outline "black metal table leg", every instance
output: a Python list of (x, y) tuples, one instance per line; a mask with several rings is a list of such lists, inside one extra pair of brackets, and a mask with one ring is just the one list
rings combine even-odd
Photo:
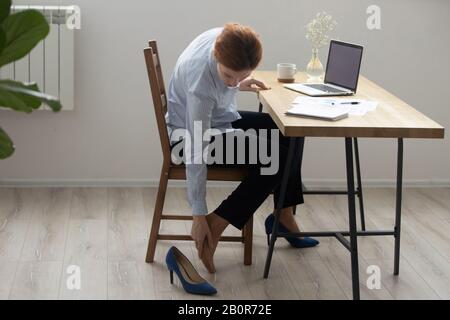
[(395, 246), (394, 269), (394, 275), (399, 275), (400, 253), (400, 245), (401, 223), (401, 216), (402, 200), (403, 178), (403, 138), (398, 138), (398, 148), (397, 171), (397, 175), (396, 198), (396, 207), (395, 230), (394, 228), (395, 236)]
[(298, 138), (291, 137), (289, 147), (288, 154), (284, 171), (281, 184), (280, 195), (276, 208), (275, 213), (275, 219), (272, 232), (272, 236), (270, 237), (270, 241), (269, 248), (265, 264), (264, 277), (266, 280), (269, 274), (272, 257), (276, 240), (277, 240), (278, 234), (279, 221), (285, 197), (291, 167), (294, 156), (297, 152)]
[(349, 221), (350, 242), (351, 264), (352, 279), (353, 297), (354, 300), (360, 300), (359, 275), (358, 257), (357, 234), (356, 217), (355, 200), (354, 177), (353, 157), (353, 153), (352, 138), (345, 138), (346, 152), (346, 159), (347, 179), (348, 199)]
[(354, 142), (355, 154), (356, 165), (357, 179), (358, 187), (357, 192), (358, 190), (359, 205), (360, 213), (361, 227), (362, 231), (366, 231), (365, 219), (364, 208), (363, 195), (362, 182), (361, 175), (360, 162), (359, 155), (358, 138), (354, 138)]

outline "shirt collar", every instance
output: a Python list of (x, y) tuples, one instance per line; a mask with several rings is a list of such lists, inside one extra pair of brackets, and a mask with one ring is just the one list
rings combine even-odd
[(219, 75), (218, 70), (217, 61), (214, 55), (214, 46), (212, 46), (209, 56), (208, 64), (211, 75), (216, 87), (216, 88), (225, 89), (226, 87)]

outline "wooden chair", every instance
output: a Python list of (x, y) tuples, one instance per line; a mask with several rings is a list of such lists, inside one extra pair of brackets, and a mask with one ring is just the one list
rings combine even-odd
[[(170, 144), (166, 126), (165, 115), (167, 111), (167, 99), (161, 66), (156, 41), (150, 41), (148, 48), (144, 49), (144, 53), (154, 106), (157, 123), (163, 155), (163, 161), (159, 186), (155, 206), (153, 219), (147, 252), (146, 260), (147, 264), (153, 262), (157, 243), (158, 240), (173, 240), (192, 241), (191, 235), (166, 235), (160, 234), (160, 228), (161, 220), (192, 220), (192, 216), (188, 216), (169, 214), (163, 214), (163, 210), (168, 181), (171, 180), (186, 180), (185, 166), (172, 164)], [(219, 241), (236, 242), (240, 242), (244, 243), (244, 265), (252, 265), (253, 217), (243, 229), (242, 236), (234, 236), (222, 237)], [(208, 167), (207, 179), (217, 181), (241, 181), (248, 173), (246, 169), (238, 168), (215, 167)]]

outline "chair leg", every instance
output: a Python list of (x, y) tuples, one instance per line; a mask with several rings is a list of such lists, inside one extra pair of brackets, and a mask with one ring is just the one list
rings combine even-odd
[(251, 217), (244, 228), (244, 265), (248, 265), (246, 266), (252, 265), (252, 255), (253, 235), (253, 217)]
[(147, 263), (151, 263), (154, 261), (154, 257), (160, 228), (161, 221), (164, 204), (167, 187), (168, 181), (168, 177), (169, 173), (164, 167), (161, 174), (161, 176), (155, 206), (153, 220), (151, 230), (150, 238), (149, 239), (146, 260)]

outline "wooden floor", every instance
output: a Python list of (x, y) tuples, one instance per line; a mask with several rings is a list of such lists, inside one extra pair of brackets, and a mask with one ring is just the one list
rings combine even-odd
[[(163, 242), (158, 243), (156, 262), (151, 265), (144, 262), (148, 235), (157, 189), (147, 188), (108, 188), (18, 189), (0, 188), (0, 299), (200, 299), (204, 298), (185, 294), (177, 281), (175, 286), (169, 285), (169, 274), (164, 264), (165, 253), (173, 243)], [(271, 210), (272, 199), (263, 204), (256, 214), (254, 242), (253, 266), (243, 266), (243, 244), (220, 244), (216, 256), (217, 273), (213, 276), (209, 275), (195, 257), (195, 249), (192, 243), (179, 242), (174, 244), (187, 255), (202, 274), (215, 285), (219, 293), (214, 299), (351, 299), (350, 260), (349, 254), (336, 239), (322, 238), (320, 246), (310, 249), (293, 249), (282, 239), (277, 242), (270, 278), (264, 281), (262, 277), (267, 248), (263, 225), (264, 219)], [(361, 295), (362, 299), (450, 299), (450, 188), (431, 189), (405, 189), (404, 196), (401, 249), (401, 272), (399, 277), (393, 277), (393, 237), (359, 238)], [(304, 231), (347, 229), (347, 205), (345, 196), (305, 196), (305, 205), (299, 206), (297, 218)], [(394, 221), (394, 189), (365, 189), (367, 228), (391, 229)], [(189, 213), (184, 189), (172, 188), (168, 192), (165, 211), (171, 213)], [(369, 275), (365, 272), (370, 265), (379, 265), (382, 276), (381, 290), (369, 290), (365, 284)], [(81, 290), (69, 290), (66, 283), (69, 276), (66, 268), (71, 265), (78, 265), (81, 271)], [(230, 192), (232, 188), (210, 188), (208, 192), (208, 203), (211, 210)], [(177, 233), (190, 231), (189, 222), (165, 222), (162, 226), (163, 231)], [(236, 234), (231, 228), (226, 233)]]

